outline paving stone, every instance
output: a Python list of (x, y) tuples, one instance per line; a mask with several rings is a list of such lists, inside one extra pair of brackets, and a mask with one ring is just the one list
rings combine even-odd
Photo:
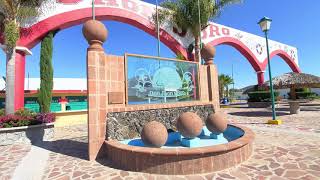
[(297, 170), (287, 170), (284, 176), (284, 177), (291, 178), (296, 178), (306, 175), (306, 172), (305, 171)]
[[(214, 173), (206, 174), (201, 174), (194, 176), (166, 176), (118, 170), (108, 166), (107, 160), (103, 163), (94, 161), (92, 162), (87, 161), (87, 126), (83, 125), (70, 127), (58, 128), (55, 129), (55, 139), (51, 144), (49, 159), (45, 168), (42, 179), (65, 179), (80, 180), (85, 178), (99, 180), (118, 178), (127, 180), (140, 179), (154, 180), (199, 178), (204, 179), (284, 179), (295, 178), (298, 179), (320, 179), (320, 134), (316, 132), (320, 130), (320, 115), (319, 111), (301, 111), (301, 113), (296, 115), (279, 115), (283, 121), (283, 125), (275, 126), (264, 124), (270, 117), (260, 114), (267, 109), (233, 108), (229, 108), (221, 110), (226, 112), (230, 122), (239, 123), (252, 129), (256, 135), (254, 142), (254, 149), (253, 154), (250, 159), (235, 167)], [(11, 176), (23, 157), (30, 151), (30, 145), (18, 145), (0, 146), (0, 178), (9, 180)], [(247, 117), (246, 113), (250, 114)]]
[(205, 180), (205, 178), (199, 175), (194, 175), (192, 176), (187, 176), (186, 179), (189, 180)]
[(268, 166), (273, 169), (279, 167), (281, 165), (279, 163), (275, 163), (273, 162)]
[(318, 165), (310, 165), (309, 168), (316, 171), (320, 171), (320, 166)]
[(284, 174), (285, 169), (281, 168), (277, 168), (279, 169), (274, 170), (275, 174), (279, 176), (282, 176), (283, 172)]
[(236, 178), (230, 175), (225, 173), (221, 174), (219, 173), (218, 175), (223, 178), (230, 179), (234, 179)]
[(129, 176), (129, 173), (125, 171), (120, 171), (121, 178), (122, 177)]

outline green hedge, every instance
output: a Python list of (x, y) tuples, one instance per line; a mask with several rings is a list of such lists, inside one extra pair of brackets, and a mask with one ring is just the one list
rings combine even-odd
[[(271, 102), (271, 98), (270, 93), (269, 91), (255, 91), (253, 92), (249, 92), (248, 95), (249, 97), (248, 102)], [(279, 96), (279, 92), (274, 92), (275, 99)]]
[[(296, 95), (297, 99), (316, 99), (317, 95), (316, 93), (312, 92), (296, 92)], [(288, 93), (290, 99), (292, 99), (291, 96), (291, 95), (292, 94)]]

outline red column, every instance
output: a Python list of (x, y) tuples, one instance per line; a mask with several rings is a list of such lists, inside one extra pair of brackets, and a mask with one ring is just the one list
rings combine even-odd
[(259, 72), (255, 72), (257, 73), (258, 85), (262, 85), (264, 82), (264, 71), (257, 71)]
[(16, 51), (15, 66), (15, 81), (14, 100), (14, 109), (15, 111), (19, 109), (24, 107), (24, 88), (25, 70), (25, 58), (26, 54), (22, 51), (18, 50)]

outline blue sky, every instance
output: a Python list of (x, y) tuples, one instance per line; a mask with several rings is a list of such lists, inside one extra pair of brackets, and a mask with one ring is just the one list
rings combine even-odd
[[(231, 5), (224, 10), (221, 16), (216, 19), (215, 22), (257, 35), (263, 35), (257, 23), (261, 17), (267, 16), (273, 19), (272, 25), (269, 37), (274, 40), (297, 47), (298, 51), (300, 66), (303, 72), (314, 74), (320, 76), (320, 57), (319, 53), (320, 47), (320, 27), (319, 14), (320, 1), (310, 0), (301, 1), (283, 0), (270, 0), (266, 1), (258, 0), (244, 0), (244, 3), (237, 5)], [(87, 44), (82, 35), (81, 30), (82, 24), (59, 32), (54, 39), (54, 53), (53, 57), (54, 71), (54, 77), (61, 77), (86, 78), (86, 52)], [(126, 52), (133, 53), (151, 55), (156, 55), (156, 39), (148, 34), (132, 26), (118, 22), (110, 21), (104, 21), (109, 31), (109, 36), (107, 41), (104, 46), (107, 53), (111, 54), (122, 55)], [(247, 60), (236, 50), (232, 47), (225, 45), (220, 45), (216, 47), (217, 49), (217, 55), (214, 62), (218, 65), (219, 73), (231, 74), (232, 64), (234, 68), (235, 87), (243, 87), (248, 85), (257, 83), (256, 75), (253, 69)], [(40, 46), (38, 45), (32, 49), (33, 56), (27, 56), (26, 69), (26, 77), (29, 72), (30, 77), (39, 77), (39, 72)], [(274, 77), (275, 76), (291, 71), (288, 65), (279, 57), (274, 57), (271, 62)], [(5, 54), (1, 50), (0, 55), (0, 76), (5, 76)], [(168, 48), (162, 44), (161, 49), (161, 55), (165, 57), (175, 57), (174, 53)], [(154, 4), (155, 0), (145, 0)], [(268, 80), (267, 72), (264, 79)]]

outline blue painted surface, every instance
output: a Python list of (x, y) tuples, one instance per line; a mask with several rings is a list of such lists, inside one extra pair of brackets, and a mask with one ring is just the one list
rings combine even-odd
[(189, 148), (194, 147), (201, 147), (201, 142), (202, 142), (200, 138), (198, 137), (190, 139), (188, 138), (182, 138), (181, 141), (181, 145), (185, 147), (191, 147)]
[[(226, 131), (222, 134), (220, 134), (213, 136), (211, 132), (204, 126), (202, 131), (200, 135), (196, 138), (192, 139), (188, 139), (184, 137), (178, 132), (169, 133), (168, 138), (166, 144), (162, 147), (160, 148), (189, 148), (202, 147), (211, 146), (228, 143), (229, 142), (239, 138), (244, 135), (244, 131), (240, 129), (233, 126), (228, 126), (228, 127)], [(136, 139), (131, 139), (120, 141), (121, 143), (133, 146), (147, 147), (146, 146), (140, 138)]]

